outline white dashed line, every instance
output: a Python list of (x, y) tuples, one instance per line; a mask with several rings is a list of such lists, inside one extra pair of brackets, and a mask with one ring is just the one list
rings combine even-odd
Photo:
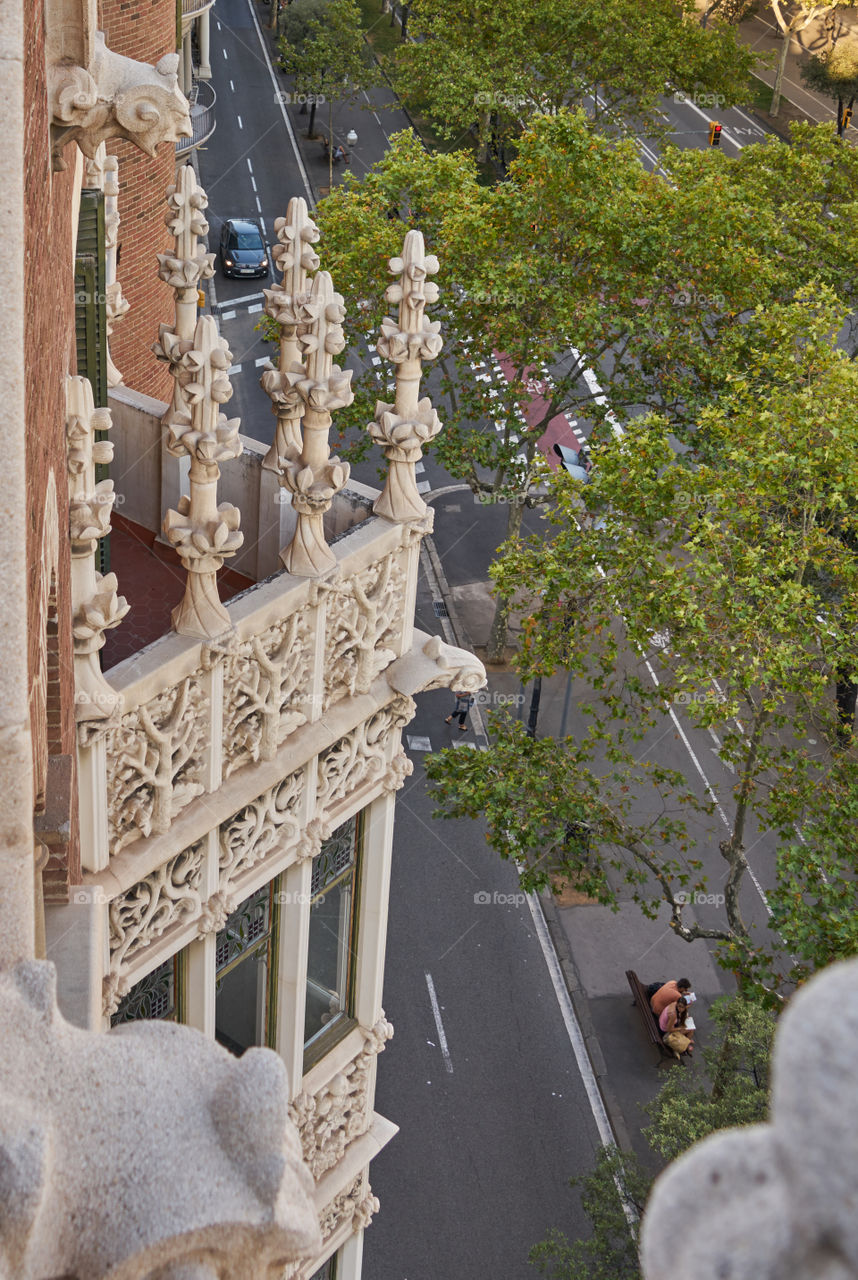
[(416, 488), (419, 493), (425, 493), (431, 490), (431, 483), (427, 480), (416, 481)]
[(225, 60), (228, 60), (228, 54), (225, 48), (222, 48), (222, 53)]
[(257, 187), (254, 176), (251, 176), (251, 182), (254, 193), (258, 192), (257, 191)]
[(228, 376), (232, 376), (240, 373), (242, 369), (242, 365), (238, 364), (230, 367), (227, 371)]
[(251, 159), (247, 157), (247, 165), (249, 170), (251, 174), (253, 173), (253, 169)]
[(243, 125), (242, 120), (240, 115), (237, 115), (237, 119), (238, 127), (243, 130)]
[(270, 363), (270, 356), (266, 356), (256, 359), (254, 363), (256, 368), (258, 368), (266, 364)]
[(446, 1069), (451, 1074), (453, 1069), (445, 1032), (442, 1022), (439, 1005), (431, 973), (426, 972), (425, 978), (440, 1046)]
[(247, 312), (248, 314), (252, 314), (261, 312), (263, 308), (261, 303), (258, 303), (248, 307)]
[(235, 310), (230, 311), (221, 313), (220, 318), (223, 321), (228, 320), (234, 318), (236, 314)]
[(235, 92), (234, 84), (232, 80), (230, 80), (230, 87), (231, 91)]

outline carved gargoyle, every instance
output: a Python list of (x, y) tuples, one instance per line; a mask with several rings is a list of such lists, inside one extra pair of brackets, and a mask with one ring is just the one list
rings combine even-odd
[(65, 1021), (56, 1009), (54, 965), (46, 962), (23, 962), (0, 976), (0, 1276), (24, 1280), (50, 1276), (85, 1277), (89, 1280), (175, 1280), (192, 1275), (198, 1280), (246, 1280), (246, 1276), (279, 1278), (290, 1263), (318, 1254), (321, 1239), (311, 1197), (313, 1184), (288, 1109), (289, 1093), (284, 1063), (272, 1050), (252, 1048), (239, 1060), (197, 1030), (167, 1022), (132, 1022), (107, 1034), (84, 1031)]
[(119, 55), (107, 47), (102, 32), (96, 34), (94, 55), (88, 68), (63, 60), (49, 68), (49, 103), (51, 116), (52, 160), (55, 169), (64, 169), (63, 149), (71, 141), (76, 141), (84, 155), (93, 160), (100, 142), (117, 137), (126, 138), (152, 157), (161, 142), (175, 142), (192, 134), (188, 102), (178, 88), (178, 53), (167, 54), (154, 66)]

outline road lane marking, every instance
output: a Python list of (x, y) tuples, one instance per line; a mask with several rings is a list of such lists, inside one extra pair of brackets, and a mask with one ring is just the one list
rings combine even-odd
[(238, 128), (243, 129), (243, 125), (242, 120), (240, 115), (237, 115)]
[(254, 363), (256, 368), (262, 367), (264, 365), (270, 363), (270, 356), (263, 356), (263, 357), (256, 359)]
[(261, 291), (250, 295), (246, 295), (238, 298), (225, 300), (220, 306), (235, 307), (247, 303), (254, 302), (265, 295)]
[(235, 92), (233, 80), (230, 80), (230, 85), (231, 91)]
[(254, 176), (251, 176), (251, 180), (252, 188), (255, 194), (257, 191), (257, 187)]
[(253, 173), (253, 169), (251, 159), (248, 157), (246, 162), (249, 170), (251, 174)]
[(232, 311), (221, 312), (220, 317), (222, 321), (228, 320), (234, 318), (236, 314), (235, 310), (230, 310)]
[(441, 1018), (440, 1010), (433, 980), (431, 974), (426, 971), (425, 978), (441, 1050), (447, 1072), (453, 1074), (453, 1069), (445, 1032)]
[(222, 53), (225, 60), (228, 60), (228, 54), (225, 48), (222, 48)]

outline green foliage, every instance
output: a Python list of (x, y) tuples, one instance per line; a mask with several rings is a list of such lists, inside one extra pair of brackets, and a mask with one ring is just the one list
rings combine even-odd
[(398, 90), (405, 99), (425, 102), (440, 131), (458, 146), (469, 129), (476, 129), (484, 148), (491, 136), (517, 136), (523, 122), (539, 113), (572, 106), (585, 108), (594, 122), (656, 133), (662, 125), (656, 102), (666, 90), (715, 93), (728, 105), (747, 100), (747, 74), (757, 60), (728, 27), (716, 24), (706, 32), (697, 22), (693, 3), (651, 0), (643, 11), (637, 0), (537, 0), (529, 7), (505, 0), (414, 0), (410, 30), (416, 39), (396, 52), (394, 71)]
[(293, 0), (284, 14), (284, 34), (279, 43), (281, 68), (295, 77), (295, 92), (329, 100), (348, 98), (378, 82), (377, 69), (366, 46), (361, 25), (361, 14), (354, 0)]
[[(858, 45), (852, 40), (845, 40), (837, 43), (824, 54), (810, 56), (800, 68), (801, 76), (808, 88), (836, 101), (839, 109), (844, 102), (851, 105), (858, 92)], [(843, 127), (842, 112), (838, 110), (838, 132), (842, 132)]]
[[(702, 413), (698, 425), (703, 462), (675, 454), (665, 422), (653, 416), (636, 419), (619, 440), (608, 435), (596, 453), (592, 482), (583, 489), (558, 476), (551, 534), (508, 543), (491, 572), (503, 599), (515, 599), (525, 612), (518, 668), (523, 679), (564, 667), (586, 682), (589, 730), (561, 743), (529, 741), (516, 721), (494, 718), (488, 751), (443, 753), (427, 762), (444, 813), (485, 817), (487, 841), (504, 857), (516, 858), (526, 888), (541, 888), (563, 874), (602, 902), (615, 905), (623, 882), (647, 915), (668, 903), (671, 928), (687, 941), (702, 936), (718, 942), (721, 964), (770, 989), (858, 949), (854, 880), (855, 761), (841, 753), (831, 687), (841, 674), (858, 672), (858, 368), (834, 343), (842, 319), (830, 293), (821, 288), (744, 325), (744, 370), (727, 376), (719, 404)], [(683, 919), (688, 891), (709, 892), (694, 851), (713, 805), (694, 798), (697, 780), (649, 761), (638, 744), (649, 731), (669, 729), (664, 715), (678, 702), (693, 725), (718, 732), (718, 755), (733, 772), (735, 783), (718, 797), (718, 817), (729, 825), (719, 847), (727, 868), (722, 921), (709, 929)], [(750, 931), (739, 907), (746, 837), (751, 827), (771, 831), (779, 842), (775, 920), (802, 960), (792, 974), (778, 939)], [(591, 835), (587, 857), (565, 845), (566, 828), (573, 822), (589, 824)], [(797, 829), (807, 843), (796, 848)]]
[[(653, 1123), (643, 1132), (651, 1148), (666, 1160), (671, 1160), (713, 1132), (725, 1128), (762, 1122), (767, 1117), (771, 1050), (775, 1024), (772, 1013), (736, 996), (717, 1000), (709, 1009), (715, 1025), (710, 1047), (702, 1051), (703, 1071), (672, 1071), (653, 1102), (646, 1108)], [(621, 1153), (615, 1146), (600, 1150), (593, 1172), (582, 1179), (571, 1179), (571, 1185), (582, 1187), (582, 1204), (593, 1227), (589, 1239), (571, 1241), (557, 1228), (531, 1250), (529, 1261), (551, 1280), (640, 1280), (637, 1250), (639, 1222), (628, 1222), (623, 1202), (634, 1210), (638, 1219), (642, 1216), (654, 1178), (633, 1153)]]

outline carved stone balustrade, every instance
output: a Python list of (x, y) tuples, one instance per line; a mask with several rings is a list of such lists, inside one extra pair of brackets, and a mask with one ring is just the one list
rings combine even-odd
[(793, 997), (776, 1030), (769, 1123), (716, 1132), (670, 1165), (656, 1182), (642, 1225), (642, 1263), (646, 1280), (654, 1280), (676, 1266), (676, 1224), (681, 1221), (683, 1238), (694, 1241), (693, 1274), (696, 1280), (850, 1280), (858, 1278), (858, 1217), (855, 1210), (855, 1189), (858, 1182), (858, 1131), (854, 1125), (858, 1047), (858, 960), (824, 969)]
[[(106, 154), (106, 145), (103, 141), (97, 148), (94, 158), (86, 161), (84, 185), (89, 188), (99, 189), (104, 193), (105, 229), (105, 269), (107, 336), (109, 341), (116, 326), (130, 310), (130, 305), (123, 296), (121, 285), (117, 278), (118, 231), (120, 220), (118, 205), (119, 188), (118, 177), (118, 157)], [(112, 388), (122, 384), (122, 375), (114, 364), (108, 346), (107, 359), (107, 385)]]
[(85, 735), (91, 727), (112, 719), (122, 699), (103, 678), (96, 655), (104, 643), (104, 632), (120, 623), (129, 608), (124, 598), (117, 595), (118, 582), (115, 574), (101, 575), (95, 568), (95, 550), (99, 540), (110, 532), (110, 515), (114, 499), (112, 480), (95, 481), (95, 465), (109, 462), (112, 457), (112, 444), (94, 439), (96, 432), (107, 431), (111, 425), (110, 411), (105, 408), (95, 409), (91, 384), (86, 377), (67, 377), (67, 420), (66, 427), (69, 494), (75, 684), (75, 714), (79, 729)]
[(375, 418), (368, 428), (373, 439), (381, 445), (390, 464), (384, 490), (375, 504), (375, 513), (402, 522), (424, 519), (428, 508), (416, 488), (416, 463), (422, 456), (422, 448), (441, 431), (441, 423), (428, 398), (419, 399), (423, 360), (437, 358), (442, 348), (439, 322), (425, 320), (425, 304), (437, 301), (439, 289), (426, 277), (438, 271), (437, 258), (425, 254), (422, 232), (411, 230), (406, 234), (402, 256), (390, 260), (390, 271), (401, 279), (386, 290), (387, 301), (400, 303), (398, 322), (388, 318), (382, 322), (382, 335), (377, 344), (378, 353), (395, 364), (396, 390), (394, 404), (377, 402)]
[[(53, 164), (56, 169), (64, 168), (63, 150), (69, 142), (76, 141), (84, 155), (94, 160), (100, 142), (119, 137), (127, 139), (152, 157), (161, 142), (175, 142), (192, 133), (188, 104), (178, 87), (178, 53), (165, 54), (154, 67), (117, 54), (106, 46), (103, 33), (97, 32), (91, 45), (84, 32), (71, 30), (63, 44), (49, 50), (49, 104), (51, 123)], [(75, 57), (84, 59), (85, 65), (76, 62)]]
[(289, 203), (286, 217), (275, 220), (275, 232), (278, 242), (271, 251), (274, 263), (283, 274), (282, 282), (265, 291), (265, 313), (280, 325), (279, 368), (266, 367), (259, 381), (270, 397), (277, 422), (275, 438), (263, 463), (264, 468), (280, 473), (282, 459), (293, 459), (299, 456), (302, 447), (300, 424), (305, 402), (287, 377), (287, 372), (301, 363), (302, 351), (297, 337), (313, 322), (309, 276), (319, 269), (319, 258), (312, 246), (319, 238), (319, 229), (309, 216), (305, 199), (294, 196)]
[(330, 455), (328, 438), (332, 411), (352, 403), (351, 370), (344, 370), (332, 365), (332, 356), (342, 351), (345, 344), (342, 327), (344, 313), (341, 295), (335, 293), (329, 273), (322, 271), (315, 276), (310, 300), (306, 305), (311, 318), (306, 327), (298, 325), (298, 342), (307, 365), (296, 364), (284, 372), (289, 386), (299, 393), (304, 406), (300, 455), (285, 460), (280, 482), (290, 490), (297, 515), (297, 525), (291, 541), (280, 556), (285, 566), (295, 576), (319, 577), (336, 567), (336, 559), (324, 539), (323, 517), (336, 493), (344, 487), (349, 475), (349, 465)]
[(218, 597), (216, 575), (225, 558), (234, 554), (244, 539), (239, 531), (240, 513), (231, 503), (216, 503), (220, 462), (240, 456), (239, 419), (227, 419), (218, 407), (233, 395), (227, 372), (232, 359), (225, 340), (219, 337), (214, 317), (200, 316), (192, 339), (183, 339), (162, 325), (159, 345), (161, 356), (169, 362), (184, 408), (171, 420), (166, 448), (173, 456), (190, 456), (189, 495), (180, 499), (177, 510), (167, 510), (162, 529), (176, 550), (188, 574), (185, 596), (172, 615), (174, 629), (180, 634), (216, 640), (231, 628), (229, 615)]

